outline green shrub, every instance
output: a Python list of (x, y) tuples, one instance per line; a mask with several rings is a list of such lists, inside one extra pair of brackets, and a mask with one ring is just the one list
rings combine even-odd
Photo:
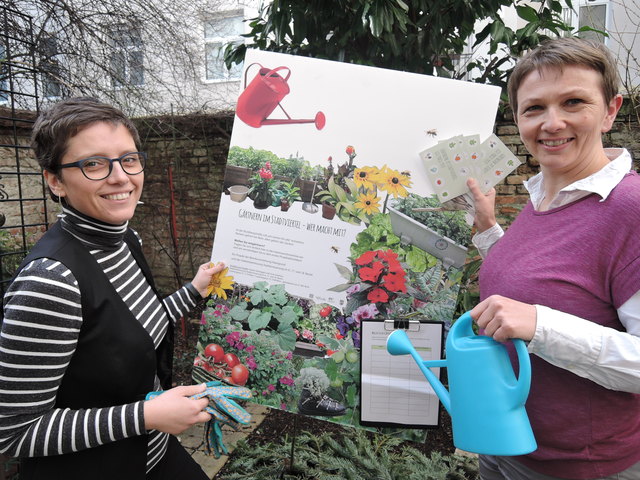
[(248, 168), (255, 172), (264, 166), (266, 162), (270, 162), (272, 171), (275, 176), (286, 177), (292, 180), (299, 178), (311, 178), (315, 175), (313, 167), (303, 157), (291, 156), (288, 158), (281, 158), (272, 152), (267, 150), (257, 150), (252, 147), (244, 148), (233, 146), (230, 150), (228, 156), (228, 164)]
[(27, 251), (19, 244), (17, 242), (15, 237), (11, 235), (9, 231), (5, 230), (0, 230), (0, 281), (4, 282), (10, 280), (16, 272), (22, 261), (26, 255), (28, 250), (32, 247), (33, 243), (30, 242), (27, 246)]

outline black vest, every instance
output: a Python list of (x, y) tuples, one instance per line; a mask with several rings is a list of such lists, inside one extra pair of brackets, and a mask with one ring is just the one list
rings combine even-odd
[[(43, 236), (23, 262), (23, 266), (33, 260), (44, 257), (60, 261), (71, 270), (77, 281), (81, 294), (83, 321), (76, 349), (62, 380), (56, 399), (56, 408), (82, 409), (123, 405), (142, 399), (154, 388), (156, 371), (164, 388), (170, 388), (173, 350), (173, 331), (170, 320), (166, 337), (156, 352), (151, 338), (142, 325), (133, 315), (87, 248), (60, 227), (59, 221)], [(21, 459), (20, 480), (84, 480), (89, 478), (97, 480), (141, 480), (145, 478), (148, 435), (144, 434), (69, 454), (53, 456)], [(147, 280), (157, 294), (149, 267), (145, 260), (138, 240), (129, 229), (125, 236), (125, 241)], [(76, 435), (81, 437), (83, 428), (80, 424), (76, 430)]]

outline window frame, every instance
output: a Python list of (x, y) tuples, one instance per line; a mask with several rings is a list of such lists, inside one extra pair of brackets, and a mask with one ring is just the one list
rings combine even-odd
[[(8, 74), (8, 70), (3, 61), (0, 65), (0, 90), (5, 90), (0, 92), (0, 105), (7, 105), (9, 101), (9, 93)], [(4, 44), (0, 43), (0, 60), (4, 60), (7, 61), (7, 55), (6, 48)]]
[[(584, 7), (590, 7), (603, 6), (605, 7), (604, 24), (604, 32), (609, 32), (610, 20), (612, 12), (611, 0), (579, 0), (573, 3), (574, 7), (578, 11), (573, 11), (566, 7), (564, 9), (564, 15), (570, 15), (570, 25), (577, 30), (580, 26), (580, 9)], [(609, 37), (605, 36), (596, 40), (603, 42), (604, 45), (608, 45), (609, 41)]]
[[(110, 66), (112, 70), (121, 69), (123, 74), (121, 78), (117, 78), (112, 75), (110, 80), (112, 88), (115, 90), (130, 88), (143, 88), (146, 86), (145, 63), (145, 44), (141, 28), (134, 25), (120, 23), (112, 26), (111, 30), (110, 41), (112, 52), (112, 57), (110, 60)], [(139, 59), (136, 63), (137, 67), (135, 76), (141, 78), (141, 82), (136, 83), (131, 82), (134, 75), (132, 66), (134, 63), (133, 56), (139, 55)], [(117, 60), (122, 60), (121, 65), (114, 65)]]
[[(54, 33), (46, 31), (42, 38), (42, 46), (41, 50), (39, 71), (40, 77), (42, 96), (49, 100), (57, 100), (64, 97), (64, 86), (56, 77), (57, 74), (59, 76), (63, 69), (62, 64), (57, 58), (61, 53), (59, 46), (58, 36)], [(53, 94), (49, 93), (53, 89), (57, 91)]]
[[(209, 16), (203, 20), (202, 27), (203, 49), (203, 56), (204, 60), (203, 64), (202, 81), (205, 83), (210, 84), (241, 81), (243, 65), (242, 63), (235, 66), (229, 71), (220, 57), (219, 61), (221, 77), (208, 76), (211, 71), (210, 67), (208, 54), (211, 48), (217, 48), (221, 55), (226, 44), (233, 43), (243, 43), (245, 39), (241, 36), (244, 32), (244, 24), (245, 16), (243, 10), (228, 10)], [(234, 19), (240, 18), (241, 31), (232, 35), (218, 36), (207, 36), (207, 24), (224, 19)]]

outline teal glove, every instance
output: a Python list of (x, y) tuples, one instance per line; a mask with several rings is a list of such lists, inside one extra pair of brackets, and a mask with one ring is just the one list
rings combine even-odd
[[(209, 404), (204, 410), (213, 417), (207, 424), (205, 431), (205, 443), (208, 453), (214, 455), (217, 459), (222, 454), (228, 454), (228, 451), (223, 442), (223, 436), (221, 425), (228, 425), (235, 429), (241, 424), (249, 424), (251, 416), (231, 398), (240, 399), (247, 399), (251, 398), (251, 392), (248, 388), (236, 386), (226, 385), (219, 381), (206, 382), (206, 391), (193, 395), (189, 398), (197, 399), (207, 396), (209, 399)], [(149, 400), (163, 393), (163, 391), (157, 391), (148, 393), (145, 399)]]

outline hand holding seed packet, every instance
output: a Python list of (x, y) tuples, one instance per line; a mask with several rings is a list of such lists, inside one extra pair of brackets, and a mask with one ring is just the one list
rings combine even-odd
[(479, 135), (457, 136), (441, 141), (436, 145), (421, 152), (420, 156), (424, 163), (430, 181), (438, 198), (443, 204), (463, 195), (468, 199), (466, 182), (468, 178), (475, 178), (483, 192), (487, 192), (517, 168), (522, 162), (508, 149), (496, 135), (492, 134), (484, 142), (480, 142)]

